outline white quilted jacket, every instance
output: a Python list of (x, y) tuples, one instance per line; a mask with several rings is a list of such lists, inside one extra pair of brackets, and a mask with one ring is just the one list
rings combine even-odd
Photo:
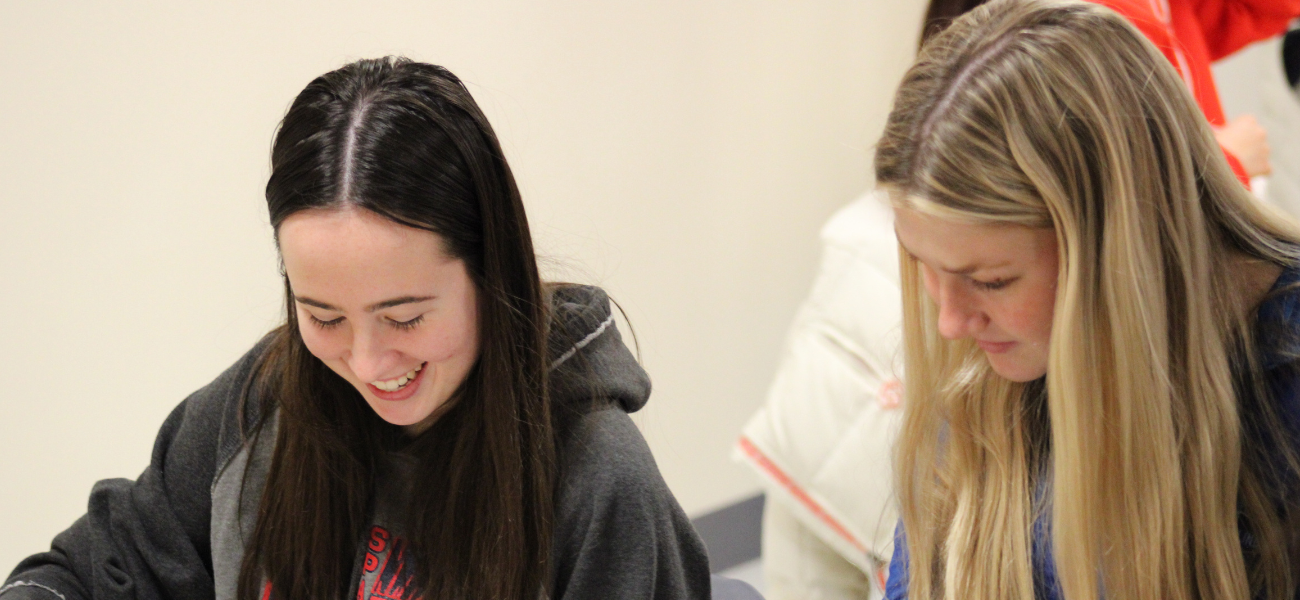
[(811, 294), (797, 313), (764, 407), (750, 419), (736, 445), (736, 457), (757, 471), (766, 488), (769, 510), (785, 511), (843, 559), (861, 570), (871, 584), (870, 596), (878, 597), (883, 588), (897, 514), (892, 491), (891, 447), (901, 415), (901, 313), (897, 245), (892, 226), (892, 215), (884, 199), (870, 192), (838, 211), (822, 229), (823, 257)]

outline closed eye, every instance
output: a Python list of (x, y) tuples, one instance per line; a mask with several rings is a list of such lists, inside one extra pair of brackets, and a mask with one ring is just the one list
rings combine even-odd
[(400, 330), (408, 331), (417, 327), (424, 319), (424, 315), (421, 315), (406, 321), (399, 321), (391, 320), (389, 321), (392, 326)]
[(308, 315), (312, 323), (323, 329), (329, 329), (340, 325), (344, 319), (344, 317), (338, 317), (334, 319), (326, 321), (318, 318), (314, 315)]
[(1016, 280), (1014, 277), (1010, 279), (997, 279), (990, 281), (985, 281), (974, 279), (970, 279), (972, 285), (979, 289), (987, 291), (997, 291), (1005, 288)]

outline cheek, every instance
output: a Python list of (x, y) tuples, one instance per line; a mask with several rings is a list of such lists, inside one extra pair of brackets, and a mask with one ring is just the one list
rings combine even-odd
[(1054, 312), (1054, 300), (1040, 304), (1035, 310), (1034, 321), (1035, 328), (1034, 333), (1036, 340), (1046, 346), (1050, 341)]
[(1054, 312), (1054, 294), (1049, 288), (1035, 291), (1018, 298), (1010, 308), (1004, 311), (1005, 318), (1003, 324), (1005, 329), (1026, 341), (1041, 343), (1046, 343), (1050, 337)]
[(298, 320), (298, 330), (305, 346), (315, 356), (323, 361), (331, 360), (340, 356), (343, 351), (343, 345), (340, 340), (340, 331), (325, 331), (311, 324), (306, 316), (300, 313)]
[(319, 359), (325, 360), (329, 358), (328, 345), (322, 338), (319, 331), (315, 331), (313, 327), (309, 325), (303, 325), (300, 321), (299, 331), (305, 345), (310, 352)]
[(462, 363), (471, 364), (478, 359), (480, 348), (479, 314), (476, 293), (466, 293), (459, 303), (457, 314), (453, 320), (454, 325), (448, 338), (448, 344), (452, 351)]
[(461, 362), (477, 358), (478, 350), (478, 336), (477, 329), (457, 320), (453, 321), (449, 320), (440, 326), (430, 327), (414, 342), (412, 350), (420, 354), (421, 358), (433, 362)]

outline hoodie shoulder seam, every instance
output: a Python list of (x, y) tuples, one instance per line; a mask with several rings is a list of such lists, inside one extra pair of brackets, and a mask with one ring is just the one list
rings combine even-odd
[(32, 581), (23, 581), (19, 580), (11, 583), (0, 588), (0, 596), (19, 587), (34, 587), (48, 592), (63, 600), (67, 600), (63, 594), (48, 586)]
[(549, 370), (553, 371), (569, 359), (579, 351), (605, 332), (610, 326), (614, 324), (614, 316), (612, 313), (594, 330), (567, 350), (552, 363)]

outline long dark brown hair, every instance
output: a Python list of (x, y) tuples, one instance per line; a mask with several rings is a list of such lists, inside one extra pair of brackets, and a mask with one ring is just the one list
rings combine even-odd
[[(548, 588), (556, 467), (556, 439), (546, 384), (546, 308), (523, 203), (495, 134), (462, 82), (444, 68), (397, 58), (358, 61), (316, 78), (295, 98), (276, 135), (266, 196), (272, 225), (277, 228), (289, 216), (304, 209), (359, 208), (440, 236), (452, 256), (463, 260), (478, 290), (480, 357), (435, 424), (402, 450), (416, 457), (418, 489), (404, 512), (421, 592), (426, 599), (535, 599)], [(292, 300), (292, 282), (285, 276), (287, 322), (274, 333), (253, 385), (278, 414), (274, 454), (239, 580), (238, 597), (248, 600), (260, 597), (267, 581), (278, 600), (315, 600), (344, 597), (373, 504), (379, 457), (403, 438), (398, 428), (381, 421), (355, 389), (310, 353), (302, 341)]]

